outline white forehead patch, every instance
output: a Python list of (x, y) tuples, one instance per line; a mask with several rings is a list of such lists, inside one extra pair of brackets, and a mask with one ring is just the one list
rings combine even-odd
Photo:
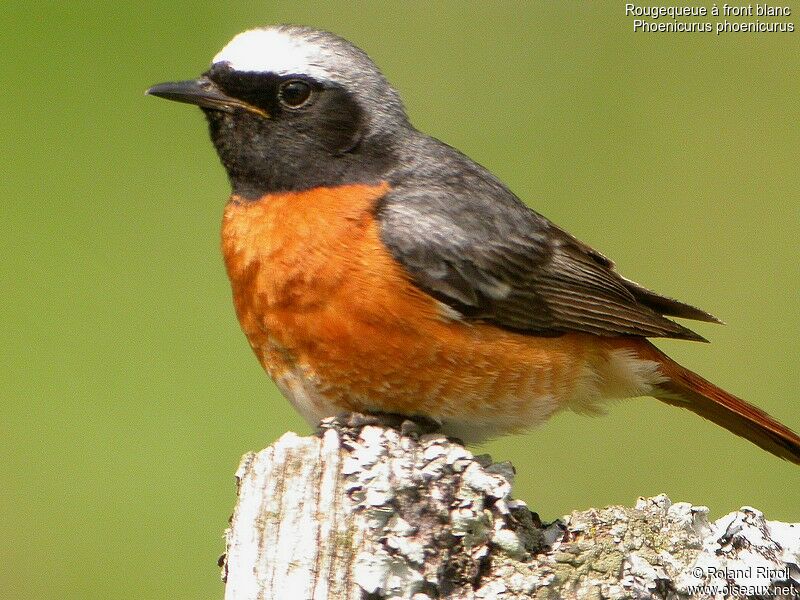
[(322, 66), (324, 59), (324, 50), (318, 45), (304, 40), (300, 37), (279, 29), (255, 29), (238, 34), (214, 57), (211, 64), (228, 63), (234, 70), (248, 72), (271, 72), (279, 75), (304, 74), (319, 79), (326, 79), (330, 76)]

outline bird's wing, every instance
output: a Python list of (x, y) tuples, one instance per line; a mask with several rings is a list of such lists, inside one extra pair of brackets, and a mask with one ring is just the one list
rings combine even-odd
[(610, 260), (526, 207), (508, 191), (496, 184), (490, 194), (456, 197), (446, 189), (428, 185), (415, 189), (399, 189), (389, 193), (378, 208), (382, 240), (420, 288), (468, 318), (490, 322), (505, 328), (540, 335), (553, 335), (573, 331), (609, 336), (622, 335), (677, 338), (705, 341), (700, 335), (662, 316), (670, 315), (707, 321), (718, 321), (715, 317), (691, 306), (659, 295), (619, 275)]

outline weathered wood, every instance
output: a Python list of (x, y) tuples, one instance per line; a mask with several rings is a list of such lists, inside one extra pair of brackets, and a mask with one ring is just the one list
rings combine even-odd
[(635, 598), (706, 598), (739, 597), (800, 598), (800, 526), (767, 521), (759, 511), (747, 507), (710, 523), (706, 507), (672, 502), (665, 496), (639, 500), (632, 509), (618, 506), (576, 512), (546, 526), (522, 502), (511, 499), (513, 469), (509, 463), (493, 464), (488, 457), (474, 456), (457, 442), (436, 434), (422, 434), (415, 425), (405, 421), (400, 430), (374, 425), (353, 425), (330, 419), (322, 424), (320, 435), (303, 438), (289, 432), (266, 450), (245, 455), (237, 472), (239, 500), (226, 536), (227, 550), (223, 566), (227, 600), (327, 599), (410, 599)]

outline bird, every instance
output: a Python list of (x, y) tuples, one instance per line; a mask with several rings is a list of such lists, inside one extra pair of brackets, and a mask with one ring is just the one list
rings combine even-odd
[(669, 358), (649, 338), (707, 341), (672, 318), (722, 323), (708, 312), (659, 294), (620, 275), (612, 261), (526, 205), (492, 173), (452, 147), (413, 127), (399, 95), (366, 52), (334, 33), (302, 25), (275, 25), (248, 30), (235, 36), (215, 57), (200, 78), (156, 84), (146, 94), (199, 106), (207, 119), (211, 140), (232, 186), (222, 219), (221, 244), (236, 315), (255, 356), (283, 394), (310, 424), (343, 413), (381, 413), (431, 419), (447, 434), (471, 443), (532, 429), (562, 410), (597, 415), (610, 400), (647, 396), (696, 413), (781, 458), (800, 465), (799, 435), (755, 406), (727, 392)]

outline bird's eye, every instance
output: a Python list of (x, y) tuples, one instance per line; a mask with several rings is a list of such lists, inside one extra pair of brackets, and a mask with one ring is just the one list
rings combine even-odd
[(312, 91), (311, 87), (307, 82), (299, 80), (290, 80), (281, 84), (279, 89), (278, 98), (283, 105), (292, 108), (299, 108), (308, 102)]

